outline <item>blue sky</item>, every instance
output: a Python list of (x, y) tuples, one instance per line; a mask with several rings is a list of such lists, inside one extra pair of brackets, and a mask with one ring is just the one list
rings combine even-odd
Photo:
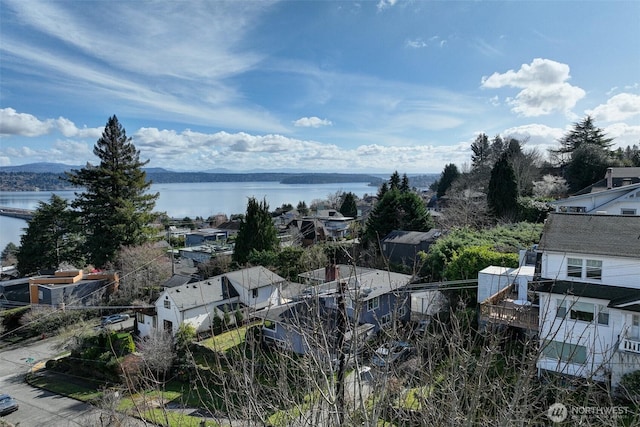
[(526, 139), (525, 147), (545, 154), (572, 125), (589, 114), (620, 147), (640, 143), (640, 1), (401, 1), (164, 1), (70, 1), (0, 0), (0, 166), (46, 161), (78, 165), (98, 161), (91, 152), (109, 116), (116, 114), (149, 166), (179, 170), (289, 170), (386, 173), (440, 173), (448, 162), (463, 168), (470, 162), (470, 144), (480, 132)]

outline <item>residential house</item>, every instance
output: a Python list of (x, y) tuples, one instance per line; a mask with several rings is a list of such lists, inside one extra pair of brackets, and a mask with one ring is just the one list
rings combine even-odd
[(541, 349), (537, 365), (540, 374), (550, 372), (608, 382), (613, 386), (618, 384), (622, 375), (640, 369), (640, 220), (639, 216), (610, 215), (567, 214), (552, 213), (547, 219), (538, 248), (541, 255), (538, 276), (534, 282), (539, 301), (539, 334)]
[(216, 245), (206, 244), (202, 245), (182, 248), (178, 251), (181, 259), (189, 260), (196, 265), (200, 263), (207, 263), (212, 258), (219, 255), (233, 255), (233, 250), (231, 246), (224, 245)]
[(394, 230), (384, 237), (380, 241), (383, 254), (389, 262), (404, 265), (413, 268), (419, 264), (418, 252), (427, 252), (429, 248), (442, 234), (441, 230), (437, 229), (432, 229), (425, 232), (412, 231)]
[(214, 245), (221, 245), (226, 243), (229, 234), (227, 230), (223, 230), (215, 228), (206, 228), (204, 229), (195, 230), (186, 234), (185, 239), (185, 246), (187, 247), (207, 245), (209, 244)]
[(198, 333), (203, 333), (211, 330), (215, 316), (223, 317), (225, 311), (229, 313), (241, 310), (244, 319), (254, 315), (255, 311), (278, 305), (280, 301), (280, 288), (286, 282), (283, 278), (263, 267), (259, 266), (227, 273), (201, 281), (188, 283), (165, 289), (156, 301), (154, 310), (148, 311), (142, 311), (137, 314), (137, 326), (140, 336), (147, 336), (155, 329), (175, 334), (179, 326), (184, 323), (192, 325)]
[(625, 215), (640, 215), (640, 183), (606, 189), (600, 189), (600, 191), (588, 192), (579, 193), (568, 198), (555, 201), (549, 204), (554, 207), (556, 212), (563, 213), (575, 213)]
[(605, 178), (567, 198), (550, 203), (557, 212), (574, 213), (593, 213), (617, 215), (640, 215), (640, 168), (608, 168)]
[(343, 265), (339, 265), (306, 273), (300, 276), (314, 284), (305, 288), (299, 296), (287, 304), (261, 312), (259, 316), (266, 320), (263, 332), (265, 340), (299, 353), (306, 353), (309, 349), (319, 347), (326, 348), (327, 337), (334, 337), (338, 318), (343, 303), (347, 318), (346, 329), (349, 335), (356, 337), (360, 334), (367, 336), (393, 324), (394, 320), (405, 322), (410, 319), (410, 294), (403, 290), (410, 281), (412, 276), (373, 269)]
[(84, 273), (80, 270), (64, 270), (54, 272), (53, 274), (36, 276), (29, 279), (29, 296), (30, 304), (46, 305), (63, 308), (68, 305), (99, 305), (110, 294), (116, 291), (119, 283), (118, 274), (107, 272)]

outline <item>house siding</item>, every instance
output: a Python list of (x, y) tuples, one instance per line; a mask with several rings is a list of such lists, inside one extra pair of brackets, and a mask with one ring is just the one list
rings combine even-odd
[[(544, 278), (553, 278), (559, 280), (578, 281), (583, 282), (626, 287), (640, 289), (640, 262), (626, 258), (616, 258), (594, 254), (571, 252), (560, 253), (550, 252), (546, 252), (542, 254), (541, 263), (541, 276)], [(584, 277), (580, 278), (572, 277), (567, 275), (567, 258), (602, 260), (602, 280), (590, 279)]]

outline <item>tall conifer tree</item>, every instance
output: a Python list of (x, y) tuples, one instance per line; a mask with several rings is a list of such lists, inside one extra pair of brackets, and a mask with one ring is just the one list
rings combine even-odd
[(76, 193), (76, 198), (72, 204), (82, 217), (87, 237), (86, 247), (90, 262), (99, 267), (103, 266), (114, 259), (116, 253), (121, 246), (134, 246), (146, 242), (151, 235), (148, 226), (152, 219), (152, 211), (159, 194), (147, 194), (152, 182), (146, 181), (146, 172), (142, 169), (149, 161), (140, 161), (139, 152), (126, 134), (125, 130), (114, 115), (108, 119), (101, 138), (96, 142), (93, 152), (101, 161), (96, 167), (88, 163), (84, 168), (67, 173), (67, 180), (76, 186), (84, 188), (84, 192)]

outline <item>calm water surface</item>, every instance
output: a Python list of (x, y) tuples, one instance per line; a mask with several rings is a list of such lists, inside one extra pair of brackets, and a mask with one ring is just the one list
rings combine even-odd
[[(245, 182), (241, 183), (185, 183), (153, 184), (150, 192), (159, 192), (160, 196), (156, 203), (155, 211), (165, 212), (172, 217), (179, 218), (199, 216), (205, 218), (220, 213), (228, 214), (245, 213), (248, 198), (254, 197), (262, 201), (264, 197), (272, 210), (288, 202), (295, 207), (300, 201), (305, 201), (308, 207), (314, 200), (325, 199), (338, 191), (351, 192), (359, 197), (377, 192), (377, 188), (364, 183), (320, 184), (281, 184), (277, 182)], [(52, 193), (71, 201), (75, 196), (73, 191), (40, 191), (38, 192), (0, 192), (0, 206), (30, 209), (36, 209), (41, 201), (49, 203)], [(0, 252), (10, 241), (19, 246), (20, 238), (27, 224), (24, 220), (0, 216)]]

